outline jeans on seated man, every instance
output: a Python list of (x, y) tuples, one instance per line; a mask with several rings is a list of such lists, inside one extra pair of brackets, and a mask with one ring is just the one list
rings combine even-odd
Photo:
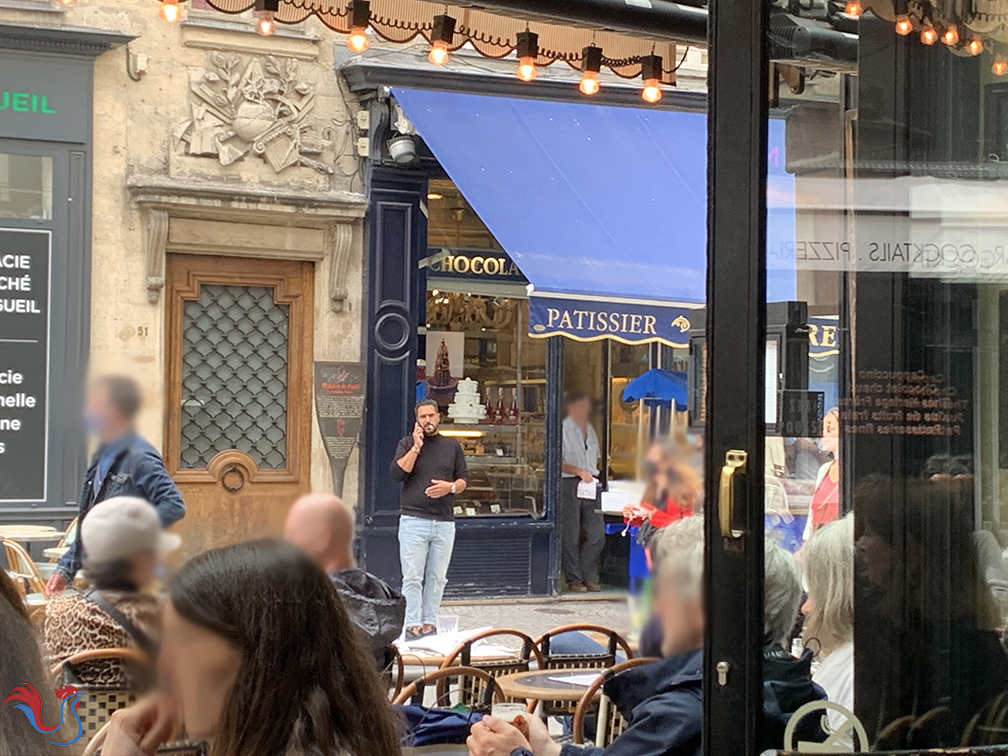
[[(704, 539), (702, 517), (693, 516), (668, 526), (658, 538), (657, 612), (661, 619), (663, 634), (663, 658), (655, 663), (633, 668), (605, 683), (604, 691), (628, 721), (628, 728), (606, 748), (555, 744), (541, 720), (528, 716), (529, 739), (508, 723), (490, 716), (473, 726), (468, 743), (471, 756), (667, 756), (700, 753), (703, 712), (701, 700), (704, 622), (702, 594)], [(811, 682), (809, 653), (800, 660), (793, 660), (783, 646), (797, 616), (801, 594), (800, 575), (793, 558), (777, 546), (767, 542), (765, 565), (765, 631), (769, 640), (765, 654), (773, 662), (764, 666), (764, 690), (765, 748), (781, 748), (784, 725), (791, 714), (804, 703), (824, 698), (823, 691)]]
[(357, 568), (352, 547), (355, 531), (354, 513), (341, 499), (331, 494), (316, 493), (302, 496), (294, 504), (288, 514), (285, 526), (285, 540), (299, 547), (328, 574), (337, 590), (352, 621), (362, 633), (380, 669), (384, 669), (389, 661), (386, 657), (388, 646), (402, 634), (406, 603), (403, 596), (377, 577)]

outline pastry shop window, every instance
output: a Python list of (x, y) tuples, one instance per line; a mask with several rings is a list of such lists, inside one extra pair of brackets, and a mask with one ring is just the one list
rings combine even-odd
[(546, 342), (527, 336), (528, 301), (520, 296), (434, 288), (445, 285), (429, 278), (425, 334), (421, 337), (421, 391), (440, 405), (443, 434), (457, 438), (463, 447), (469, 472), (469, 485), (463, 493), (455, 497), (456, 516), (543, 515), (546, 363)]

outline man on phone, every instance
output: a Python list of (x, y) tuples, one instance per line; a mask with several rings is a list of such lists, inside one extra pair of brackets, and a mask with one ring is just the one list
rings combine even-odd
[(412, 434), (401, 439), (390, 467), (391, 475), (402, 484), (399, 532), (401, 568), (403, 577), (402, 592), (406, 599), (406, 636), (409, 641), (436, 633), (436, 621), (446, 583), (455, 537), (454, 496), (466, 489), (468, 474), (462, 449), (457, 440), (439, 435), (438, 429), (440, 416), (436, 401), (425, 399), (417, 403), (415, 410), (415, 424)]

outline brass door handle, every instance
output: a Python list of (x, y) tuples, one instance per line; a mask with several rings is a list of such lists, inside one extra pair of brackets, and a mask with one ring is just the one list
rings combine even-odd
[(739, 539), (744, 535), (743, 531), (734, 529), (732, 525), (735, 507), (735, 484), (737, 474), (745, 474), (747, 466), (747, 452), (740, 450), (729, 450), (725, 456), (725, 463), (721, 471), (719, 499), (718, 505), (720, 530), (723, 537), (727, 539)]

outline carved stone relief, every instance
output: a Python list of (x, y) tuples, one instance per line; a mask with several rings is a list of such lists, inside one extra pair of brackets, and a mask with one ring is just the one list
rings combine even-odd
[(316, 86), (300, 72), (298, 59), (269, 55), (253, 56), (216, 52), (208, 53), (205, 68), (191, 72), (190, 97), (191, 118), (176, 129), (176, 140), (185, 153), (192, 156), (215, 157), (225, 166), (243, 159), (262, 159), (278, 173), (293, 166), (306, 166), (324, 174), (332, 174), (332, 166), (320, 158), (327, 150), (331, 152), (332, 144), (311, 116), (316, 104)]

